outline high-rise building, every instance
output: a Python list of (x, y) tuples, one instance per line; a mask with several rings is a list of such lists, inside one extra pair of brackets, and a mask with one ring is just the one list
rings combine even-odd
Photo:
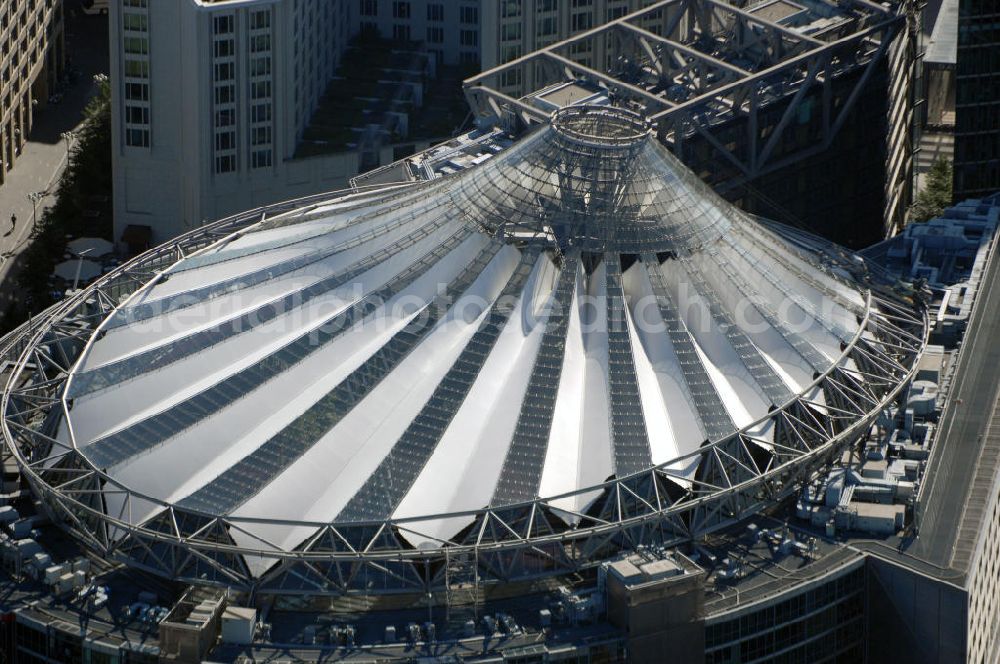
[(447, 64), (470, 64), (486, 69), (508, 62), (532, 51), (594, 28), (650, 4), (651, 0), (359, 0), (356, 26), (358, 30), (375, 30), (384, 37), (425, 42), (428, 51), (437, 55), (440, 62)]
[(294, 194), (333, 188), (323, 180), (339, 183), (354, 171), (353, 164), (327, 159), (310, 167), (290, 165), (288, 161), (327, 83), (333, 76), (350, 33), (348, 3), (344, 0), (308, 0), (265, 2), (238, 0), (232, 2), (112, 0), (110, 10), (115, 222), (116, 241), (132, 226), (130, 237), (147, 235), (146, 242), (166, 240), (203, 222), (250, 206)]
[(466, 80), (466, 91), (480, 126), (498, 123), (514, 130), (547, 119), (553, 109), (603, 95), (612, 100), (624, 99), (656, 123), (661, 140), (705, 181), (744, 210), (796, 224), (810, 223), (810, 229), (848, 246), (862, 247), (894, 233), (903, 225), (912, 192), (915, 87), (913, 74), (920, 54), (915, 48), (915, 12), (909, 0), (877, 6), (866, 3), (792, 3), (779, 0), (748, 3), (744, 6), (723, 0), (662, 0), (555, 44), (545, 46)]
[[(351, 176), (448, 137), (453, 127), (424, 136), (391, 118), (382, 125), (372, 117), (401, 115), (396, 95), (362, 110), (359, 98), (377, 95), (358, 88), (357, 96), (333, 100), (330, 113), (338, 123), (356, 116), (356, 123), (334, 129), (320, 101), (353, 37), (370, 34), (393, 42), (399, 49), (432, 55), (420, 75), (428, 79), (443, 67), (464, 67), (472, 71), (497, 64), (598, 25), (649, 2), (642, 0), (530, 0), (509, 3), (495, 0), (259, 0), (151, 2), (147, 0), (111, 0), (111, 18), (115, 184), (115, 240), (141, 246), (162, 242), (202, 223), (256, 205), (343, 187)], [(403, 80), (396, 62), (387, 68), (385, 79)], [(423, 93), (415, 93), (413, 107), (422, 104)], [(402, 54), (411, 67), (421, 59)]]
[[(509, 62), (534, 51), (588, 31), (652, 4), (654, 0), (519, 0), (512, 2), (497, 0), (484, 0), (482, 65), (484, 70)], [(588, 59), (592, 62), (601, 63), (603, 54), (581, 50), (572, 54), (574, 60)], [(528, 81), (508, 80), (509, 85), (522, 85)], [(529, 80), (533, 72), (527, 72)]]
[(1000, 190), (1000, 80), (1000, 3), (996, 0), (960, 0), (959, 5), (955, 119), (954, 195), (956, 201), (984, 196)]
[(481, 20), (483, 16), (483, 0), (358, 0), (357, 10), (354, 15), (354, 28), (359, 32), (376, 33), (383, 37), (401, 41), (424, 42), (428, 51), (436, 55), (441, 64), (464, 64), (479, 68), (481, 58)]
[[(457, 662), (664, 662), (707, 664), (773, 662), (997, 662), (1000, 571), (1000, 416), (995, 365), (1000, 290), (985, 288), (1000, 272), (995, 250), (1000, 196), (965, 204), (858, 255), (788, 226), (751, 218), (713, 193), (658, 141), (643, 117), (622, 107), (585, 105), (559, 110), (548, 125), (502, 150), (503, 133), (481, 131), (412, 158), (427, 172), (448, 168), (451, 177), (375, 185), (249, 211), (192, 231), (117, 268), (1, 339), (5, 507), (0, 508), (0, 657), (13, 662), (215, 662), (280, 661), (412, 661), (426, 653)], [(927, 343), (964, 321), (957, 347)], [(930, 288), (916, 291), (898, 281), (921, 275)]]
[(35, 104), (47, 104), (49, 93), (62, 72), (64, 61), (63, 9), (61, 0), (6, 0), (0, 3), (0, 161), (0, 185), (4, 182), (6, 174), (14, 165), (32, 128)]

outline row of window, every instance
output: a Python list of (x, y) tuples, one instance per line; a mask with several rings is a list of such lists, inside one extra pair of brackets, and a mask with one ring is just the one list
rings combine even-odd
[(250, 165), (252, 169), (271, 167), (273, 159), (273, 143), (271, 117), (271, 109), (273, 97), (271, 74), (272, 53), (271, 36), (268, 31), (271, 23), (271, 9), (264, 9), (250, 12), (250, 80), (249, 123)]
[[(523, 4), (522, 0), (505, 0), (501, 5), (501, 18), (516, 18), (522, 16), (523, 10)], [(560, 0), (537, 0), (535, 4), (535, 13), (541, 13), (554, 12), (558, 10), (560, 6)], [(594, 0), (571, 0), (570, 4), (570, 8), (574, 10), (583, 9), (588, 9), (594, 6)], [(629, 0), (611, 0), (612, 3), (617, 2), (625, 3)], [(615, 7), (615, 12), (620, 8)]]
[[(410, 0), (392, 0), (392, 17), (396, 19), (412, 19), (412, 8)], [(473, 24), (478, 25), (479, 21), (479, 8), (475, 6), (459, 6), (459, 19), (461, 23)], [(426, 7), (426, 17), (429, 22), (444, 22), (444, 3), (428, 3)], [(360, 16), (368, 18), (378, 17), (379, 13), (379, 0), (360, 0)]]
[(122, 56), (124, 79), (124, 139), (127, 147), (150, 148), (150, 102), (149, 20), (147, 12), (147, 0), (123, 0), (122, 25), (123, 32), (122, 47)]
[(294, 124), (299, 138), (317, 104), (320, 96), (334, 73), (342, 52), (343, 45), (347, 43), (350, 7), (348, 3), (337, 3), (326, 0), (299, 0), (294, 4), (293, 25), (295, 49), (293, 65)]
[(215, 59), (213, 69), (215, 124), (214, 137), (215, 173), (221, 174), (235, 171), (237, 167), (236, 108), (236, 73), (235, 14), (220, 14), (213, 16), (213, 53)]

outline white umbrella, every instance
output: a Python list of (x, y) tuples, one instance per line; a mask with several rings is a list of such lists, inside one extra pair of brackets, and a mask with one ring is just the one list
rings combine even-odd
[(92, 279), (101, 274), (101, 265), (95, 261), (76, 259), (71, 259), (57, 264), (53, 270), (53, 274), (67, 281), (75, 281), (77, 274), (77, 270), (79, 267), (79, 280), (86, 281)]
[(92, 237), (83, 237), (71, 241), (67, 243), (67, 249), (72, 255), (79, 256), (85, 252), (92, 257), (97, 257), (112, 253), (114, 249), (114, 245), (105, 239)]

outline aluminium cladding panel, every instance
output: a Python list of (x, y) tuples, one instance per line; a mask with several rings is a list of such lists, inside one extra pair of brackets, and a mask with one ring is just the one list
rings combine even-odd
[[(207, 484), (179, 502), (179, 506), (219, 514), (229, 513), (259, 491), (299, 458), (337, 424), (347, 413), (361, 402), (380, 381), (400, 364), (438, 322), (451, 304), (465, 291), (499, 251), (500, 245), (494, 241), (486, 245), (449, 284), (445, 292), (426, 305), (411, 323), (395, 334), (357, 369), (292, 422), (253, 451)], [(437, 260), (428, 255), (423, 261)]]
[(337, 516), (337, 522), (376, 520), (390, 517), (435, 450), (449, 424), (463, 403), (513, 310), (512, 299), (520, 294), (538, 257), (537, 250), (525, 250), (508, 282), (475, 333), (419, 413), (375, 470)]
[[(275, 352), (219, 382), (194, 396), (129, 427), (94, 441), (86, 447), (86, 455), (97, 467), (111, 467), (122, 463), (164, 442), (174, 435), (198, 421), (215, 413), (260, 386), (274, 375), (287, 370), (368, 316), (390, 297), (418, 278), (422, 272), (406, 270), (376, 292), (369, 294), (316, 329), (308, 331)], [(346, 283), (394, 254), (415, 244), (426, 236), (419, 233), (386, 247), (380, 261), (363, 260), (338, 275)], [(471, 231), (462, 229), (428, 254), (438, 258), (457, 246)], [(429, 269), (434, 263), (422, 260), (418, 262), (422, 269)]]
[(867, 618), (869, 662), (904, 661), (916, 664), (947, 664), (967, 661), (968, 650), (970, 598), (967, 589), (927, 575), (877, 556), (867, 556)]

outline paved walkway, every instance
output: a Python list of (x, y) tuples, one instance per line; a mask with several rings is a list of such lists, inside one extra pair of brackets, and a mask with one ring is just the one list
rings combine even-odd
[[(0, 189), (0, 316), (5, 311), (10, 301), (18, 299), (19, 294), (13, 288), (13, 277), (17, 270), (17, 258), (29, 242), (34, 216), (40, 218), (47, 206), (54, 202), (54, 194), (67, 159), (67, 142), (62, 136), (63, 132), (78, 130), (82, 122), (84, 108), (97, 89), (92, 76), (108, 71), (108, 37), (106, 17), (79, 15), (69, 9), (77, 3), (67, 3), (66, 51), (79, 73), (76, 83), (68, 87), (61, 102), (36, 111), (35, 120), (29, 139)], [(39, 202), (34, 214), (29, 194), (33, 192), (44, 192), (45, 196)], [(11, 229), (11, 215), (16, 215), (17, 225)]]

